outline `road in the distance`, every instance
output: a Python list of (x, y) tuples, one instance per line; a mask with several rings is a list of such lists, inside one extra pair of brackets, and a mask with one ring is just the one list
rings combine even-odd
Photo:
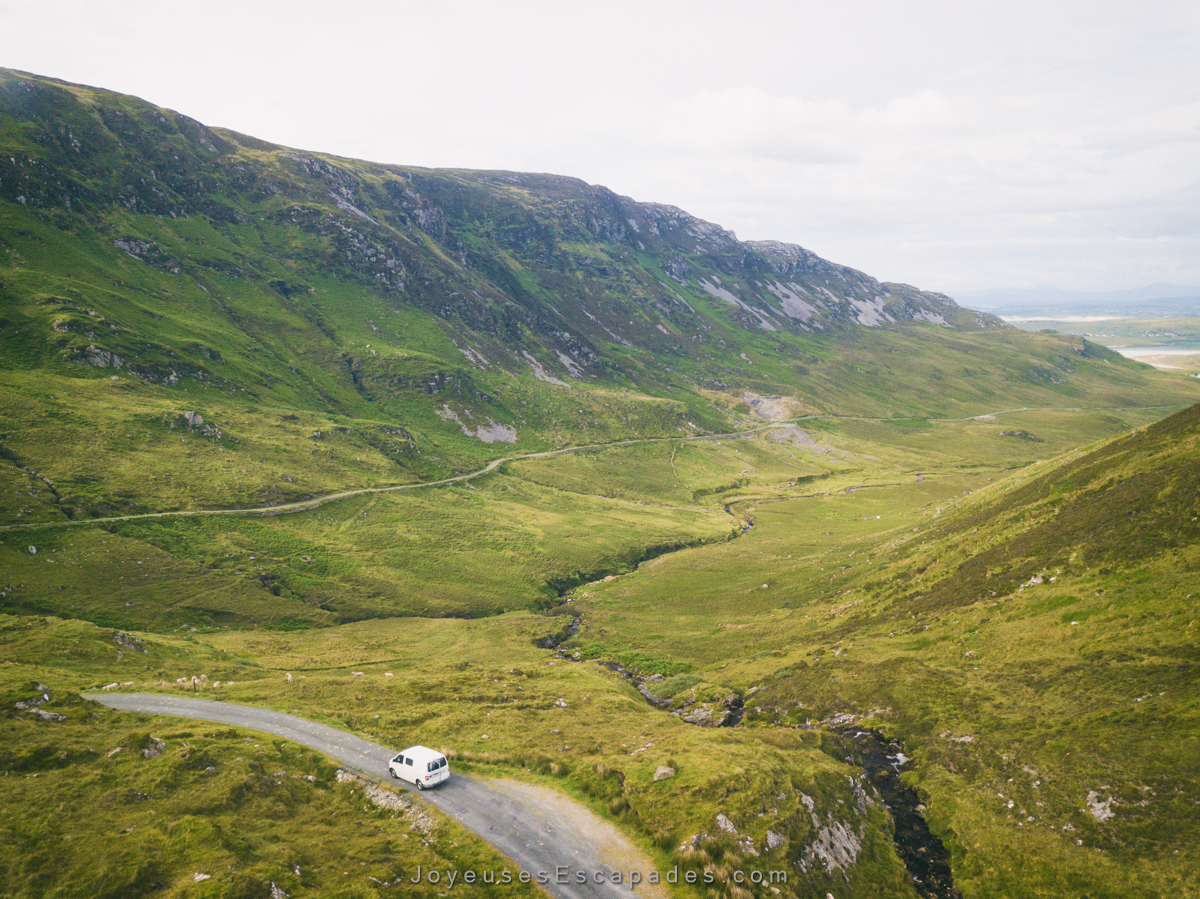
[(274, 515), (310, 511), (330, 502), (360, 496), (413, 490), (450, 485), (471, 480), (491, 472), (508, 462), (550, 457), (584, 451), (626, 447), (640, 444), (676, 441), (690, 442), (738, 438), (811, 417), (811, 416), (776, 421), (744, 431), (701, 436), (646, 438), (634, 438), (607, 443), (574, 446), (495, 459), (477, 471), (438, 480), (386, 486), (349, 489), (304, 500), (271, 506), (225, 509), (198, 509), (143, 513), (113, 517), (18, 523), (0, 526), (0, 532), (4, 531), (45, 527), (67, 527), (176, 517)]
[[(701, 442), (738, 438), (788, 425), (811, 420), (857, 420), (873, 422), (886, 422), (892, 420), (846, 415), (806, 415), (780, 419), (750, 429), (722, 434), (649, 438), (634, 438), (601, 444), (580, 445), (495, 459), (477, 471), (438, 480), (377, 487), (354, 488), (305, 500), (273, 506), (221, 509), (191, 509), (98, 518), (0, 524), (0, 532), (51, 527), (68, 527), (178, 517), (219, 516), (276, 515), (310, 511), (330, 502), (358, 496), (405, 491), (450, 485), (468, 481), (492, 472), (505, 463), (600, 449), (622, 448), (642, 444), (677, 441), (682, 442)], [(929, 419), (939, 423), (963, 422), (1019, 412), (1060, 411), (1118, 411), (1128, 409), (1182, 408), (1178, 403), (1157, 406), (1137, 407), (1078, 407), (999, 410), (959, 419)]]
[[(450, 781), (419, 795), (484, 840), (536, 880), (538, 872), (548, 872), (550, 880), (544, 888), (560, 899), (608, 899), (665, 896), (661, 889), (643, 883), (634, 894), (627, 884), (619, 886), (611, 882), (612, 871), (621, 871), (626, 882), (630, 871), (639, 871), (645, 879), (654, 864), (613, 827), (567, 797), (544, 788), (484, 781), (453, 771)], [(371, 777), (389, 779), (388, 762), (396, 751), (337, 729), (288, 714), (220, 701), (155, 694), (105, 694), (90, 694), (85, 697), (123, 711), (207, 720), (274, 734), (318, 750), (358, 772)], [(567, 866), (570, 883), (554, 883), (556, 866)], [(577, 870), (587, 872), (587, 883), (575, 883)], [(596, 872), (601, 873), (603, 883), (596, 883)], [(400, 790), (401, 781), (389, 781)]]

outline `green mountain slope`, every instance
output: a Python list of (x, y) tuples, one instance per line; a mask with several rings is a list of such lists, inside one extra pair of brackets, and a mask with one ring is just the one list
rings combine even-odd
[[(882, 417), (959, 417), (1009, 407), (1132, 406), (1193, 401), (1199, 386), (1149, 370), (1077, 338), (1017, 332), (990, 316), (961, 309), (946, 297), (876, 280), (789, 244), (738, 241), (732, 233), (668, 206), (640, 203), (568, 177), (394, 167), (296, 151), (217, 129), (127, 96), (5, 70), (0, 76), (0, 280), (4, 459), (53, 485), (54, 499), (4, 511), (8, 520), (283, 502), (349, 486), (404, 482), (471, 467), (510, 450), (727, 430), (736, 404), (755, 395), (795, 397), (798, 409)], [(20, 491), (25, 474), (6, 470), (5, 477)]]
[(1034, 466), (971, 492), (909, 483), (836, 498), (832, 494), (754, 504), (757, 527), (734, 545), (686, 551), (616, 583), (592, 585), (581, 604), (587, 623), (577, 645), (590, 655), (689, 671), (693, 689), (717, 696), (734, 689), (746, 696), (746, 726), (770, 729), (839, 721), (880, 728), (901, 740), (929, 822), (950, 848), (958, 887), (968, 896), (1153, 896), (1194, 893), (1200, 886), (1195, 808), (1200, 757), (1200, 711), (1194, 689), (1200, 674), (1196, 597), (1200, 596), (1200, 409), (1199, 405), (1130, 434)]

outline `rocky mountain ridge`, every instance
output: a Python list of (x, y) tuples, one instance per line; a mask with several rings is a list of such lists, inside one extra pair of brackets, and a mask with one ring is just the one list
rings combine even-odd
[[(394, 301), (419, 305), (461, 331), (463, 355), (472, 366), (528, 367), (529, 352), (557, 379), (603, 374), (612, 346), (702, 357), (713, 327), (689, 299), (699, 293), (718, 299), (717, 310), (740, 329), (798, 334), (922, 321), (960, 330), (1002, 326), (996, 318), (961, 310), (947, 297), (880, 281), (827, 261), (801, 247), (775, 242), (740, 242), (732, 232), (668, 205), (638, 202), (573, 178), (545, 175), (382, 166), (294, 150), (202, 125), (189, 117), (128, 97), (7, 71), (0, 80), (0, 111), (10, 122), (0, 167), (0, 196), (60, 226), (76, 218), (110, 234), (111, 247), (146, 265), (201, 281), (212, 274), (260, 279), (287, 297), (311, 287), (275, 278), (247, 256), (220, 264), (198, 259), (145, 220), (203, 218), (215, 226), (298, 231), (320, 244), (318, 268), (355, 279)], [(72, 358), (92, 362), (126, 354), (101, 342), (70, 348)], [(263, 248), (281, 262), (287, 254), (279, 244)]]

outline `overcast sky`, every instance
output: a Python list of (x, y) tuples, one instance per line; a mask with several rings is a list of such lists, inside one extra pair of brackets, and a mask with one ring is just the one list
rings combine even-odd
[(404, 164), (540, 171), (577, 176), (641, 200), (670, 203), (752, 239), (784, 239), (879, 277), (944, 291), (1041, 286), (1101, 291), (1160, 281), (1200, 285), (1200, 2), (825, 2), (429, 2), (73, 2), (0, 0), (0, 65), (131, 93), (204, 121), (296, 147)]

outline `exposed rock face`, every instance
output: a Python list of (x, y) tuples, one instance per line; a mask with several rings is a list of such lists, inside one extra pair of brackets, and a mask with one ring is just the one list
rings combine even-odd
[(666, 708), (670, 706), (670, 701), (656, 696), (646, 687), (644, 683), (637, 683), (636, 687), (641, 694), (650, 704), (660, 708)]
[(124, 367), (127, 362), (126, 358), (95, 345), (87, 345), (73, 361), (82, 364), (97, 367), (109, 367), (120, 369)]
[(804, 849), (804, 857), (801, 863), (802, 870), (807, 871), (810, 864), (818, 863), (825, 868), (826, 873), (831, 874), (836, 870), (846, 870), (853, 866), (862, 847), (861, 834), (857, 833), (848, 822), (832, 821), (819, 829), (816, 838)]
[(49, 688), (42, 684), (36, 684), (35, 689), (37, 695), (27, 700), (19, 701), (15, 702), (15, 707), (19, 710), (31, 710), (39, 706), (43, 705), (50, 700)]
[(147, 241), (135, 238), (122, 238), (113, 240), (114, 245), (132, 257), (140, 260), (144, 258), (157, 248), (157, 244), (151, 241)]
[(15, 702), (15, 708), (21, 711), (27, 711), (37, 717), (49, 722), (63, 722), (68, 720), (66, 716), (40, 708), (43, 705), (50, 701), (49, 688), (40, 683), (35, 685), (36, 695), (29, 699)]
[(1087, 810), (1097, 821), (1104, 822), (1114, 817), (1115, 813), (1110, 809), (1113, 801), (1111, 797), (1102, 801), (1099, 795), (1096, 791), (1089, 791), (1086, 798)]
[[(515, 429), (507, 425), (497, 423), (488, 419), (484, 424), (478, 425), (473, 428), (463, 422), (458, 413), (451, 409), (446, 403), (436, 414), (444, 420), (458, 424), (462, 432), (469, 436), (474, 436), (486, 443), (500, 442), (515, 443), (517, 439), (517, 433)], [(469, 412), (464, 410), (463, 414), (472, 417)]]
[(474, 436), (486, 443), (502, 442), (507, 443), (515, 443), (517, 439), (517, 434), (516, 430), (507, 425), (490, 422), (486, 425), (477, 426)]
[(1025, 430), (1009, 430), (1001, 432), (999, 436), (1004, 437), (1010, 437), (1017, 438), (1031, 442), (1040, 443), (1044, 441)]
[(403, 812), (412, 807), (412, 801), (411, 797), (391, 791), (367, 782), (363, 782), (364, 792), (373, 805), (380, 808)]

